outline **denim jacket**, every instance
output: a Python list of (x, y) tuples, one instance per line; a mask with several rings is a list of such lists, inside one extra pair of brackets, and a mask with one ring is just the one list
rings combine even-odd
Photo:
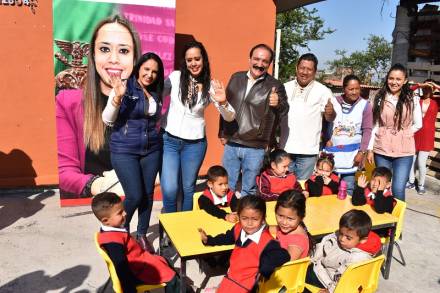
[(151, 94), (157, 105), (156, 113), (151, 116), (147, 115), (149, 104), (145, 96), (141, 87), (133, 75), (127, 82), (127, 89), (122, 101), (117, 118), (114, 124), (111, 136), (110, 147), (112, 153), (120, 153), (142, 155), (146, 155), (151, 152), (162, 148), (162, 139), (159, 134), (158, 123), (160, 116), (162, 105), (158, 98), (157, 93), (152, 92)]

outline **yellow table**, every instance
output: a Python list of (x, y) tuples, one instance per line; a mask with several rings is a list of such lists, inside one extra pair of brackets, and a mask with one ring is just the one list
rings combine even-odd
[[(204, 246), (201, 241), (198, 228), (202, 228), (210, 235), (215, 235), (226, 232), (228, 229), (232, 228), (233, 224), (227, 222), (209, 215), (203, 210), (162, 214), (159, 217), (159, 229), (160, 245), (162, 244), (163, 232), (165, 230), (181, 259), (181, 278), (185, 277), (186, 273), (186, 261), (204, 255), (216, 253), (233, 249), (234, 245), (214, 246)], [(387, 257), (383, 272), (385, 279), (388, 279), (390, 268), (394, 243), (394, 233), (397, 221), (397, 218), (388, 213), (378, 214), (369, 205), (359, 206), (353, 206), (349, 197), (344, 200), (340, 200), (335, 196), (323, 196), (307, 198), (305, 223), (312, 236), (320, 237), (335, 232), (339, 226), (339, 219), (345, 212), (354, 208), (363, 210), (369, 214), (372, 220), (373, 225), (373, 229), (386, 228), (392, 229), (390, 242), (387, 253)], [(274, 209), (276, 202), (267, 202), (267, 223), (270, 225), (276, 225)], [(159, 253), (162, 253), (162, 247), (159, 247)]]

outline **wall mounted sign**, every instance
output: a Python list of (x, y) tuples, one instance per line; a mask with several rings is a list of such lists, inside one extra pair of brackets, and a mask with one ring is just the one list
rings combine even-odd
[(38, 0), (0, 0), (0, 6), (6, 6), (25, 7), (29, 7), (32, 13), (35, 14), (36, 12), (36, 7), (38, 7)]

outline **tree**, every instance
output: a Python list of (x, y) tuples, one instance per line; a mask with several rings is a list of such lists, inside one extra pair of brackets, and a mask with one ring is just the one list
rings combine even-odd
[(346, 68), (350, 68), (354, 74), (358, 75), (362, 82), (367, 83), (378, 84), (383, 76), (384, 76), (390, 65), (391, 61), (392, 45), (383, 37), (374, 35), (370, 35), (367, 41), (367, 49), (363, 51), (356, 51), (347, 56), (347, 50), (336, 50), (335, 53), (340, 58), (327, 62), (329, 68), (335, 72), (339, 69)]
[(309, 41), (324, 39), (325, 35), (333, 33), (335, 30), (328, 28), (324, 29), (324, 20), (316, 14), (318, 12), (316, 8), (309, 10), (303, 7), (277, 14), (276, 28), (281, 30), (281, 42), (279, 66), (279, 80), (286, 81), (290, 79), (295, 75), (297, 58), (299, 58), (299, 48), (308, 48)]

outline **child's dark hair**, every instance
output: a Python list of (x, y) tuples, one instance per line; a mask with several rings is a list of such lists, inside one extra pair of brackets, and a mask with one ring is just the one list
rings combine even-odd
[(276, 149), (265, 155), (264, 160), (262, 171), (266, 170), (271, 168), (271, 163), (273, 163), (277, 164), (283, 161), (283, 159), (287, 158), (290, 159), (290, 155), (285, 151), (282, 149)]
[(316, 166), (318, 166), (322, 163), (324, 162), (329, 164), (333, 170), (335, 164), (334, 157), (335, 156), (331, 153), (321, 152), (321, 153), (317, 161)]
[(264, 220), (266, 217), (266, 204), (264, 200), (259, 196), (253, 195), (246, 195), (248, 196), (241, 197), (238, 204), (237, 213), (239, 215), (246, 208), (257, 210), (261, 212)]
[(391, 170), (385, 167), (377, 167), (373, 170), (372, 174), (372, 178), (379, 176), (385, 177), (387, 180), (387, 182), (391, 182), (392, 177), (392, 173)]
[(92, 210), (95, 216), (100, 220), (104, 217), (109, 215), (108, 214), (109, 210), (115, 205), (121, 203), (121, 199), (117, 194), (110, 192), (103, 192), (93, 197), (91, 205)]
[(214, 165), (209, 168), (207, 172), (207, 180), (211, 182), (215, 182), (218, 177), (227, 177), (228, 175), (226, 169), (223, 167), (218, 165)]
[(311, 235), (308, 231), (303, 221), (305, 217), (306, 213), (306, 199), (304, 195), (300, 191), (296, 190), (287, 190), (282, 193), (278, 198), (275, 208), (275, 214), (279, 207), (287, 208), (296, 211), (296, 213), (301, 219), (300, 225), (306, 230), (309, 241), (309, 256), (313, 253), (315, 247), (315, 243)]
[(354, 230), (358, 236), (362, 239), (367, 237), (372, 227), (372, 222), (370, 217), (365, 211), (353, 209), (343, 214), (341, 218), (340, 217), (339, 226), (340, 228), (344, 227), (350, 230)]

